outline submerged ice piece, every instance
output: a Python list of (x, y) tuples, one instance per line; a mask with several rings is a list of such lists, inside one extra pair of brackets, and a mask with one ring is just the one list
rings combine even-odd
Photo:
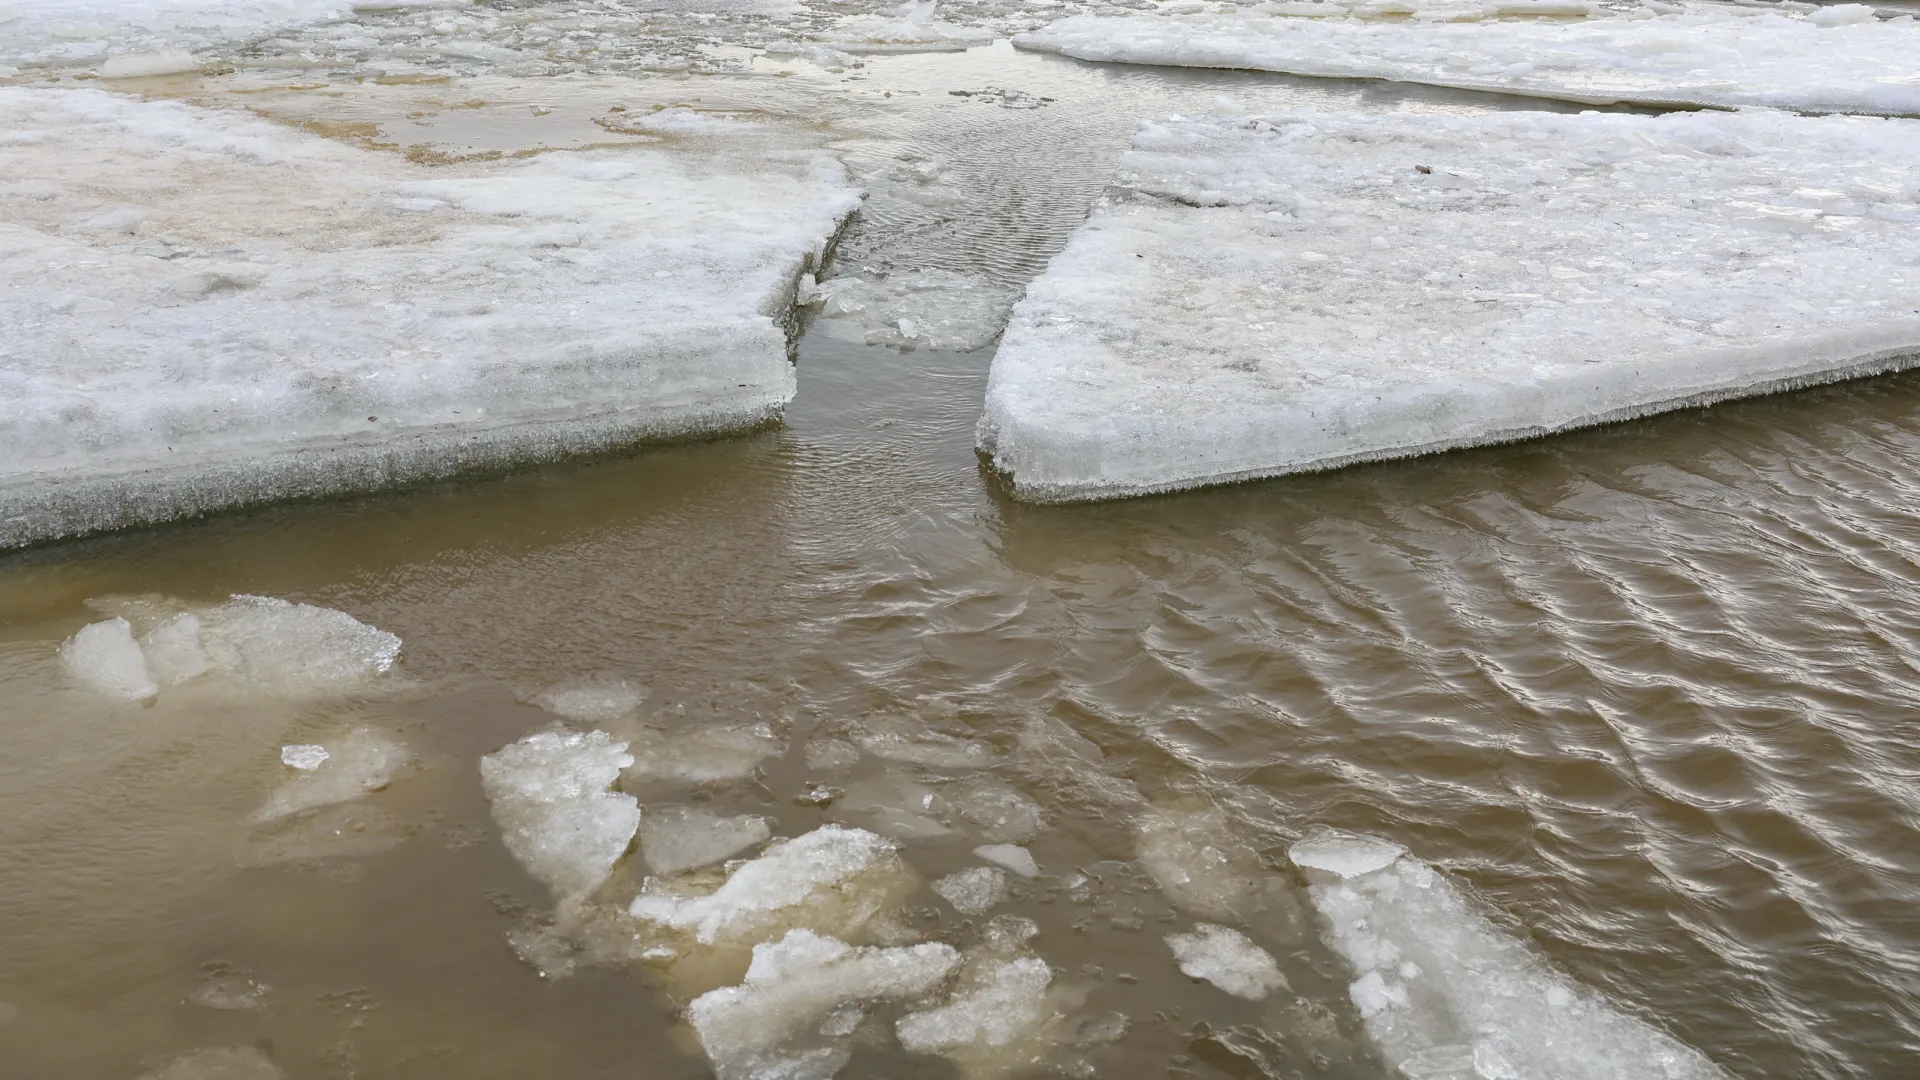
[(745, 428), (776, 417), (795, 390), (787, 342), (795, 291), (859, 201), (838, 162), (813, 149), (771, 150), (749, 123), (713, 120), (668, 146), (627, 146), (433, 170), (243, 114), (95, 92), (0, 86), (0, 364), (0, 548), (285, 498), (358, 491), (614, 447), (643, 439)]
[(601, 732), (547, 731), (532, 735), (480, 760), (482, 784), (508, 850), (533, 877), (547, 884), (559, 901), (579, 900), (589, 895), (603, 883), (631, 844), (642, 814), (636, 798), (609, 789), (633, 759), (625, 744)]
[[(1414, 4), (1414, 18), (1391, 21), (1365, 17), (1407, 9), (1402, 5), (1287, 4), (1279, 17), (1262, 14), (1100, 17), (1074, 16), (1014, 39), (1016, 46), (1094, 61), (1271, 71), (1308, 76), (1377, 79), (1603, 104), (1617, 102), (1728, 107), (1763, 106), (1810, 111), (1908, 115), (1920, 112), (1920, 75), (1913, 58), (1920, 49), (1920, 23), (1909, 17), (1880, 21), (1870, 6), (1849, 3), (1801, 13), (1722, 4), (1648, 5), (1628, 14), (1593, 5), (1494, 4), (1482, 6)], [(1476, 20), (1507, 14), (1588, 14), (1587, 19)], [(1296, 17), (1310, 12), (1335, 18)]]
[(1383, 841), (1358, 838), (1325, 838), (1296, 843), (1288, 852), (1294, 862), (1322, 882), (1309, 888), (1332, 945), (1355, 969), (1350, 994), (1383, 1058), (1403, 1075), (1428, 1080), (1481, 1080), (1499, 1077), (1553, 1077), (1557, 1080), (1726, 1080), (1726, 1074), (1702, 1055), (1552, 968), (1520, 941), (1501, 932), (1444, 876)]
[(258, 823), (270, 822), (324, 806), (350, 801), (390, 785), (415, 759), (408, 747), (384, 733), (368, 727), (358, 727), (336, 741), (321, 745), (297, 745), (284, 747), (280, 758), (293, 772), (275, 789), (251, 819)]
[(1170, 120), (1142, 125), (1113, 188), (1016, 308), (992, 367), (978, 439), (1022, 499), (1055, 501), (1135, 495), (1518, 439), (1650, 413), (1902, 368), (1920, 361), (1920, 143), (1909, 121), (1774, 114), (1562, 115), (1524, 111), (1469, 117), (1305, 114), (1241, 120)]

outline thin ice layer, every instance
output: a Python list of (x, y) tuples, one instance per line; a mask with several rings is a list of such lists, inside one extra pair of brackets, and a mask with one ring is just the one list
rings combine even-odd
[(383, 732), (360, 726), (339, 739), (323, 744), (284, 747), (281, 758), (290, 771), (251, 818), (258, 823), (270, 822), (329, 805), (352, 801), (391, 784), (414, 760), (409, 747)]
[[(1551, 968), (1522, 942), (1501, 932), (1445, 877), (1412, 857), (1400, 857), (1380, 868), (1308, 890), (1331, 944), (1354, 968), (1351, 996), (1384, 1059), (1420, 1080), (1489, 1080), (1501, 1077), (1553, 1077), (1557, 1080), (1724, 1080), (1725, 1074), (1704, 1056), (1651, 1025), (1618, 1009), (1598, 994)], [(1304, 842), (1289, 853), (1303, 867), (1323, 867), (1324, 842)]]
[(1112, 190), (1016, 308), (991, 372), (979, 440), (1022, 498), (1045, 501), (1125, 496), (1517, 439), (1659, 411), (1910, 366), (1919, 347), (1920, 145), (1907, 121), (1772, 114), (1566, 115), (1526, 112), (1469, 117), (1306, 114), (1234, 121), (1172, 119), (1142, 125)]
[(668, 143), (430, 169), (240, 114), (97, 92), (0, 87), (0, 356), (0, 446), (0, 548), (280, 498), (359, 490), (671, 436), (751, 426), (777, 415), (794, 390), (786, 327), (795, 286), (858, 202), (839, 163), (813, 150), (775, 151), (754, 124), (708, 119)]
[(482, 785), (509, 851), (533, 877), (547, 884), (560, 901), (583, 898), (602, 885), (631, 843), (642, 816), (636, 798), (609, 789), (633, 759), (624, 743), (601, 732), (548, 731), (534, 734), (481, 759)]
[[(1920, 113), (1920, 24), (1911, 18), (1877, 20), (1871, 8), (1856, 4), (1804, 14), (1727, 5), (1650, 5), (1619, 15), (1596, 9), (1593, 18), (1471, 22), (1296, 17), (1308, 4), (1291, 4), (1280, 14), (1072, 17), (1015, 38), (1015, 45), (1096, 61), (1274, 71), (1309, 76), (1381, 79), (1595, 103), (1634, 102), (1732, 107), (1765, 106), (1812, 111), (1908, 115)], [(1351, 9), (1328, 4), (1330, 14)]]

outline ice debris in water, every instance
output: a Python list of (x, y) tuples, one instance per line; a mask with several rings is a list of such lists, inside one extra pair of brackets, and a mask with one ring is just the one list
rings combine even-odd
[(1920, 248), (1920, 144), (1903, 121), (1763, 112), (1566, 115), (1532, 111), (1465, 116), (1292, 113), (1236, 120), (1174, 118), (1142, 124), (1121, 164), (1119, 180), (1016, 307), (991, 369), (979, 439), (1022, 498), (1044, 500), (1124, 496), (1530, 437), (1599, 422), (1900, 368), (1920, 360), (1920, 317), (1912, 310)]
[(1036, 877), (1039, 872), (1038, 865), (1028, 850), (1023, 847), (1011, 844), (990, 844), (974, 848), (974, 855), (1028, 879)]
[(1004, 900), (1008, 890), (1007, 878), (1002, 870), (994, 867), (977, 867), (960, 871), (934, 881), (931, 886), (934, 891), (962, 914), (973, 915), (983, 914)]
[(624, 718), (635, 712), (646, 697), (646, 689), (623, 679), (610, 678), (564, 683), (544, 688), (527, 698), (531, 703), (566, 720), (585, 725), (604, 725)]
[(1230, 928), (1200, 922), (1192, 933), (1167, 935), (1166, 939), (1182, 972), (1190, 977), (1207, 981), (1229, 994), (1256, 1001), (1264, 999), (1275, 990), (1286, 988), (1288, 983), (1273, 957), (1244, 934)]
[[(1311, 886), (1308, 894), (1324, 920), (1328, 941), (1354, 968), (1351, 997), (1382, 1056), (1408, 1076), (1428, 1080), (1493, 1080), (1512, 1077), (1552, 1077), (1556, 1080), (1617, 1080), (1620, 1076), (1666, 1080), (1725, 1080), (1725, 1074), (1704, 1056), (1557, 971), (1519, 940), (1497, 929), (1460, 889), (1427, 865), (1402, 854), (1367, 871), (1354, 859), (1328, 856), (1327, 841), (1296, 844), (1301, 866), (1324, 870), (1329, 861), (1355, 873), (1339, 881)], [(1392, 849), (1382, 841), (1375, 853)]]
[(140, 1080), (282, 1080), (287, 1074), (258, 1048), (246, 1046), (232, 1046), (198, 1050), (176, 1056), (157, 1068), (142, 1074)]
[(373, 728), (358, 727), (339, 739), (323, 745), (284, 747), (281, 760), (297, 771), (274, 790), (253, 817), (254, 822), (270, 822), (321, 807), (350, 801), (390, 785), (414, 759), (408, 746)]
[(1184, 910), (1206, 919), (1245, 924), (1278, 918), (1277, 928), (1291, 925), (1293, 902), (1280, 875), (1267, 867), (1256, 852), (1239, 835), (1232, 820), (1218, 808), (1177, 806), (1160, 808), (1144, 816), (1135, 828), (1140, 863), (1169, 899)]
[(782, 746), (767, 724), (740, 726), (701, 724), (685, 726), (669, 733), (649, 730), (637, 735), (632, 746), (634, 761), (627, 774), (637, 781), (642, 780), (701, 783), (742, 778), (751, 775), (761, 763), (781, 752)]
[(160, 688), (150, 675), (146, 659), (126, 619), (116, 617), (84, 627), (60, 647), (60, 657), (67, 671), (85, 686), (101, 694), (130, 701), (142, 701), (157, 696)]
[(787, 932), (779, 941), (755, 945), (751, 963), (740, 985), (711, 991), (694, 1000), (688, 1010), (689, 1019), (720, 1080), (827, 1080), (845, 1064), (850, 1054), (850, 1038), (866, 1007), (883, 1001), (917, 998), (935, 989), (960, 962), (960, 954), (949, 945), (932, 943), (893, 948), (858, 948), (799, 927)]
[(8, 132), (6, 179), (40, 194), (5, 200), (6, 242), (0, 246), (0, 341), (0, 401), (0, 549), (286, 497), (378, 488), (467, 469), (551, 459), (655, 437), (709, 433), (761, 423), (781, 411), (796, 385), (787, 353), (795, 281), (816, 263), (859, 201), (841, 163), (773, 124), (708, 120), (695, 140), (503, 159), (449, 173), (246, 114), (83, 89), (0, 86), (0, 129)]
[(935, 0), (909, 0), (887, 15), (855, 15), (842, 18), (817, 37), (835, 48), (849, 53), (877, 53), (958, 50), (992, 42), (996, 36), (993, 32), (973, 27), (963, 27), (939, 20)]
[(561, 901), (584, 898), (600, 886), (629, 847), (642, 817), (636, 798), (609, 789), (633, 760), (625, 744), (602, 732), (547, 731), (531, 735), (481, 759), (482, 785), (508, 850), (532, 876), (546, 884)]
[(771, 834), (766, 818), (752, 815), (725, 816), (691, 807), (649, 805), (643, 814), (639, 829), (640, 850), (648, 868), (656, 874), (667, 875), (718, 863), (767, 840)]
[[(1866, 5), (1760, 12), (1727, 4), (1649, 5), (1617, 13), (1595, 4), (1590, 18), (1486, 22), (1468, 25), (1420, 18), (1405, 20), (1273, 17), (1262, 14), (1076, 16), (1015, 38), (1015, 45), (1098, 61), (1275, 71), (1308, 76), (1384, 79), (1601, 104), (1615, 102), (1732, 107), (1766, 106), (1815, 112), (1920, 113), (1920, 85), (1914, 81), (1912, 57), (1920, 48), (1920, 24), (1909, 18), (1878, 20)], [(1326, 14), (1347, 14), (1335, 5), (1324, 5)], [(1472, 15), (1497, 13), (1491, 4)]]
[(808, 302), (819, 306), (823, 318), (816, 324), (821, 331), (872, 345), (909, 346), (939, 350), (964, 351), (986, 347), (1001, 331), (1018, 292), (976, 276), (926, 269), (899, 272), (883, 277), (857, 273), (820, 281), (809, 294)]
[(1044, 825), (1044, 812), (1036, 802), (1024, 794), (1004, 784), (984, 779), (959, 782), (948, 788), (946, 797), (966, 819), (981, 827), (986, 839), (998, 842), (1021, 843), (1036, 835)]
[(871, 721), (867, 729), (855, 735), (855, 740), (865, 752), (882, 759), (940, 770), (964, 770), (988, 767), (997, 761), (998, 753), (990, 745), (923, 729), (915, 721), (901, 720), (891, 722)]
[(689, 895), (650, 880), (628, 909), (634, 917), (688, 934), (702, 944), (764, 942), (789, 927), (800, 926), (849, 936), (864, 926), (912, 883), (892, 841), (865, 830), (829, 824), (794, 839), (774, 843), (761, 856), (734, 867), (725, 883), (709, 895)]
[(1316, 871), (1344, 879), (1360, 876), (1386, 867), (1408, 853), (1402, 845), (1371, 837), (1328, 836), (1294, 843), (1288, 850), (1289, 859), (1302, 870)]
[(1032, 1061), (1030, 1040), (1055, 1013), (1046, 996), (1054, 974), (1046, 962), (1031, 954), (1024, 944), (1037, 930), (1030, 920), (1004, 916), (991, 922), (985, 942), (968, 953), (954, 989), (943, 1004), (903, 1016), (895, 1026), (901, 1045), (911, 1052), (937, 1054), (977, 1067), (998, 1063), (1002, 1068), (978, 1068), (985, 1073), (1011, 1072)]
[(140, 644), (150, 672), (155, 681), (163, 685), (171, 685), (200, 676), (211, 669), (212, 661), (202, 643), (203, 625), (199, 616), (191, 612), (182, 612), (151, 629), (141, 637)]

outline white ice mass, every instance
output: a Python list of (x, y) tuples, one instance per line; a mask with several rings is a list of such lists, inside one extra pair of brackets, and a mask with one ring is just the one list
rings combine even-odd
[(481, 759), (482, 784), (507, 849), (532, 876), (546, 884), (560, 901), (583, 899), (600, 886), (629, 847), (642, 818), (636, 798), (609, 789), (633, 760), (625, 744), (601, 732), (548, 731), (534, 734)]
[(350, 18), (356, 7), (456, 6), (462, 0), (379, 0), (378, 4), (343, 0), (0, 0), (0, 74), (12, 74), (6, 68), (67, 67), (98, 64), (104, 77), (112, 78), (162, 74), (195, 69), (191, 50), (217, 49), (239, 44), (266, 31), (307, 23)]
[(1043, 502), (1140, 494), (1522, 438), (1638, 415), (1905, 367), (1920, 359), (1920, 145), (1909, 120), (1772, 114), (1558, 115), (1532, 112), (1474, 116), (1297, 114), (1239, 120), (1174, 118), (1143, 124), (1111, 190), (1015, 309), (991, 371), (979, 441), (1020, 497)]
[(786, 336), (794, 291), (859, 201), (840, 164), (820, 151), (776, 149), (754, 123), (713, 120), (667, 145), (544, 154), (529, 159), (429, 168), (246, 115), (93, 91), (0, 87), (0, 385), (0, 446), (0, 548), (280, 498), (362, 490), (629, 443), (638, 439), (745, 427), (776, 417), (795, 389)]
[[(1556, 1080), (1725, 1080), (1725, 1074), (1707, 1058), (1550, 967), (1520, 941), (1496, 929), (1465, 895), (1434, 869), (1410, 857), (1395, 857), (1383, 865), (1355, 862), (1353, 840), (1304, 840), (1289, 849), (1289, 856), (1304, 869), (1337, 866), (1361, 872), (1308, 890), (1332, 945), (1355, 969), (1350, 994), (1383, 1058), (1407, 1076), (1435, 1080), (1487, 1080), (1504, 1077), (1552, 1077)], [(1392, 848), (1381, 842), (1368, 850), (1375, 853)]]
[[(1816, 9), (1810, 14), (1762, 5), (1656, 3), (1618, 12), (1581, 4), (1591, 17), (1500, 20), (1498, 14), (1522, 14), (1525, 5), (1363, 5), (1289, 3), (1264, 4), (1245, 14), (1076, 16), (1014, 38), (1018, 46), (1096, 61), (1275, 71), (1307, 76), (1380, 79), (1594, 103), (1629, 102), (1726, 107), (1764, 106), (1811, 111), (1908, 115), (1920, 113), (1920, 23), (1909, 17), (1880, 21), (1865, 4)], [(1413, 19), (1386, 20), (1396, 9), (1413, 11)]]
[(1252, 1000), (1263, 1000), (1275, 990), (1285, 988), (1287, 983), (1274, 958), (1245, 935), (1230, 928), (1201, 922), (1192, 933), (1167, 935), (1166, 940), (1182, 972), (1190, 977), (1207, 981), (1227, 993)]

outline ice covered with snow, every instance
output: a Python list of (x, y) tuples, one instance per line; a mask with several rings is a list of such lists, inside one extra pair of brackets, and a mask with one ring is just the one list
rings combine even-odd
[(722, 815), (693, 807), (648, 805), (639, 827), (640, 849), (647, 866), (656, 874), (669, 875), (721, 862), (768, 840), (771, 834), (767, 819), (754, 815)]
[(0, 460), (0, 548), (280, 498), (360, 490), (628, 444), (640, 439), (747, 427), (777, 416), (794, 391), (788, 341), (794, 291), (859, 201), (838, 161), (767, 124), (704, 117), (700, 129), (657, 143), (432, 168), (240, 113), (84, 91), (0, 86), (0, 373), (0, 442), (14, 450)]
[(1036, 877), (1039, 872), (1037, 862), (1026, 848), (1011, 844), (989, 844), (974, 848), (974, 854), (980, 858), (1028, 879)]
[(160, 688), (150, 675), (145, 655), (134, 638), (130, 624), (123, 618), (116, 617), (86, 626), (61, 645), (59, 653), (64, 667), (80, 683), (101, 694), (130, 701), (148, 700), (157, 695)]
[(733, 867), (725, 883), (708, 895), (691, 894), (651, 880), (628, 908), (633, 917), (684, 933), (701, 944), (765, 942), (795, 926), (843, 936), (852, 936), (908, 889), (913, 882), (892, 841), (865, 830), (829, 824), (801, 836), (773, 844), (756, 858)]
[(710, 991), (692, 1002), (687, 1015), (720, 1080), (828, 1080), (846, 1063), (851, 1051), (850, 1038), (868, 1006), (881, 1002), (919, 997), (934, 990), (960, 962), (960, 954), (948, 944), (930, 943), (894, 948), (856, 947), (805, 929), (793, 929), (776, 942), (755, 945), (751, 963), (740, 985)]
[(1009, 890), (1005, 872), (997, 867), (975, 867), (951, 874), (934, 881), (930, 887), (960, 913), (970, 915), (980, 915), (1004, 901)]
[(1033, 954), (1026, 943), (1038, 930), (1034, 923), (1023, 918), (1003, 916), (992, 921), (981, 944), (968, 950), (954, 987), (943, 1003), (904, 1015), (894, 1026), (902, 1046), (910, 1052), (935, 1054), (953, 1059), (969, 1072), (984, 1075), (1014, 1075), (1033, 1065), (1040, 1051), (1036, 1036), (1058, 1012), (1048, 997), (1054, 974), (1048, 963)]
[(325, 806), (348, 802), (390, 785), (415, 759), (408, 746), (386, 733), (370, 727), (358, 727), (339, 739), (322, 744), (283, 747), (281, 756), (284, 765), (293, 770), (269, 795), (252, 819), (259, 823), (271, 822)]
[(1919, 360), (1920, 145), (1906, 120), (1765, 113), (1579, 114), (1517, 112), (1476, 116), (1291, 114), (1240, 120), (1175, 118), (1142, 124), (1112, 189), (1016, 308), (991, 370), (979, 442), (1023, 499), (1062, 500), (1132, 495), (1523, 438), (1632, 416), (1900, 368)]
[(637, 799), (610, 789), (632, 760), (625, 744), (600, 731), (582, 733), (561, 730), (536, 733), (481, 759), (482, 785), (508, 850), (534, 878), (546, 884), (561, 902), (585, 897), (600, 887), (629, 847), (642, 818)]
[[(1497, 929), (1460, 888), (1421, 861), (1401, 855), (1375, 870), (1309, 889), (1331, 946), (1350, 962), (1355, 976), (1349, 993), (1382, 1057), (1406, 1075), (1437, 1080), (1480, 1080), (1499, 1077), (1553, 1077), (1557, 1080), (1725, 1080), (1726, 1074), (1699, 1053), (1549, 966), (1521, 941)], [(1320, 851), (1311, 844), (1300, 846), (1307, 866), (1319, 861)]]
[(1230, 928), (1201, 922), (1191, 933), (1166, 935), (1166, 940), (1182, 972), (1190, 977), (1207, 981), (1227, 993), (1251, 1000), (1262, 1000), (1276, 990), (1287, 988), (1288, 983), (1273, 957), (1244, 934)]
[[(1361, 10), (1351, 17), (1301, 18), (1297, 10), (1319, 5), (1292, 4), (1273, 14), (1074, 16), (1015, 38), (1016, 45), (1096, 61), (1275, 71), (1308, 76), (1381, 79), (1594, 103), (1630, 102), (1728, 107), (1763, 106), (1810, 111), (1908, 115), (1920, 113), (1920, 73), (1912, 59), (1920, 47), (1920, 23), (1909, 17), (1885, 20), (1834, 7), (1809, 13), (1760, 5), (1659, 3), (1615, 13), (1595, 4), (1591, 18), (1454, 21), (1462, 12), (1444, 9), (1432, 17), (1385, 21)], [(1345, 17), (1352, 10), (1329, 4), (1325, 10)], [(1494, 11), (1489, 4), (1470, 15), (1481, 19)]]

